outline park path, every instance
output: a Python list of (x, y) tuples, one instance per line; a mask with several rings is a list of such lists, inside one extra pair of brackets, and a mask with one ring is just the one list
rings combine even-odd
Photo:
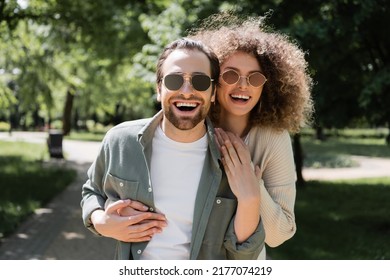
[(369, 157), (361, 156), (351, 156), (352, 160), (357, 162), (359, 165), (358, 167), (340, 168), (326, 168), (316, 169), (312, 168), (303, 170), (303, 177), (307, 180), (331, 180), (350, 179), (365, 178), (386, 177), (390, 177), (390, 159), (386, 158)]
[[(82, 225), (80, 202), (81, 198), (81, 186), (87, 179), (86, 174), (87, 170), (97, 154), (101, 143), (69, 140), (63, 140), (63, 149), (66, 160), (52, 160), (47, 164), (55, 164), (61, 166), (74, 168), (77, 172), (77, 179), (55, 198), (44, 208), (39, 209), (26, 221), (21, 226), (13, 235), (4, 240), (0, 246), (0, 260), (24, 260), (35, 259), (48, 260), (52, 259), (65, 260), (111, 260), (114, 258), (115, 244), (115, 240), (99, 237), (93, 234)], [(11, 137), (8, 133), (0, 133), (0, 140), (11, 141), (25, 141), (37, 143), (46, 143), (48, 134), (44, 132), (33, 133), (29, 132), (13, 132)]]
[[(115, 247), (114, 240), (98, 237), (89, 232), (82, 224), (80, 204), (81, 194), (81, 187), (86, 179), (86, 172), (98, 152), (101, 143), (70, 140), (63, 140), (63, 147), (66, 160), (51, 161), (50, 163), (75, 168), (78, 173), (77, 179), (44, 208), (39, 209), (18, 229), (16, 233), (4, 240), (0, 245), (0, 260), (4, 259), (21, 260), (35, 259), (86, 260), (113, 259)], [(326, 169), (304, 169), (303, 173), (305, 180), (323, 180), (348, 179), (370, 177), (390, 177), (390, 159), (362, 157), (353, 157), (361, 165), (356, 168)], [(48, 134), (44, 132), (14, 132), (10, 135), (0, 131), (0, 140), (11, 141), (25, 141), (39, 143), (46, 143)]]

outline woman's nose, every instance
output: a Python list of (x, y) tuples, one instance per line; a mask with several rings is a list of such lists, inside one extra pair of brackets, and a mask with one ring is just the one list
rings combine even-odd
[(238, 83), (240, 88), (244, 88), (248, 87), (248, 84), (247, 77), (243, 76), (240, 76)]

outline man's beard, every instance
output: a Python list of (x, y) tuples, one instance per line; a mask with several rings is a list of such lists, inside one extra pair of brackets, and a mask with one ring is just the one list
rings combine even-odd
[(201, 107), (198, 113), (193, 117), (179, 117), (168, 107), (167, 107), (163, 110), (165, 116), (169, 121), (171, 123), (178, 129), (183, 130), (189, 130), (194, 128), (195, 127), (206, 118), (207, 114), (209, 108), (205, 107), (203, 103), (202, 103), (198, 106), (202, 106)]
[(205, 119), (206, 116), (203, 114), (203, 110), (201, 111), (193, 117), (180, 117), (180, 118), (173, 113), (172, 110), (169, 110), (164, 112), (166, 118), (177, 128), (181, 130), (189, 130), (193, 128), (198, 124)]

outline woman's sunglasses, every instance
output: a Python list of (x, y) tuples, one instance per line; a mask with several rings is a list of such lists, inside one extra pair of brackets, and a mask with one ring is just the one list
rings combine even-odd
[(199, 91), (206, 91), (214, 80), (212, 79), (208, 76), (204, 74), (199, 74), (187, 75), (176, 73), (172, 74), (169, 74), (165, 76), (164, 76), (162, 80), (164, 85), (168, 90), (172, 91), (176, 91), (180, 89), (183, 85), (185, 80), (189, 80), (191, 85), (194, 90)]
[(245, 78), (248, 84), (252, 86), (253, 87), (258, 88), (264, 85), (267, 80), (265, 76), (259, 72), (254, 72), (247, 76), (240, 76), (240, 74), (234, 70), (227, 70), (220, 75), (225, 83), (229, 85), (234, 85), (239, 82), (240, 78)]

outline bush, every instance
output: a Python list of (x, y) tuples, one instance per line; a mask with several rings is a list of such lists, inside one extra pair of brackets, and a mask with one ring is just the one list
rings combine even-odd
[(10, 127), (10, 124), (6, 122), (0, 122), (0, 131), (9, 131)]

